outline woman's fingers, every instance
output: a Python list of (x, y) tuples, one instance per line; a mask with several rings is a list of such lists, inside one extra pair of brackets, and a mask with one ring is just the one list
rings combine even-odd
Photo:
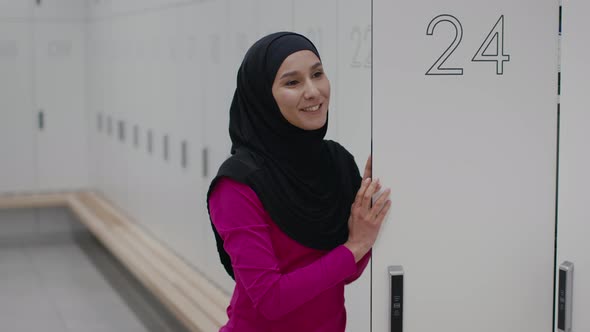
[(364, 208), (370, 208), (373, 195), (378, 191), (378, 188), (380, 188), (379, 179), (375, 179), (377, 180), (372, 181), (364, 193), (362, 200), (361, 206)]
[(363, 180), (360, 188), (359, 189), (355, 198), (355, 202), (352, 204), (356, 204), (358, 205), (362, 204), (362, 201), (367, 188), (368, 188), (371, 183), (371, 178), (368, 178)]
[(368, 157), (364, 171), (363, 179), (364, 179), (372, 177), (372, 155), (368, 155), (370, 156)]
[(389, 188), (382, 192), (378, 198), (374, 203), (369, 214), (369, 220), (372, 220), (377, 217), (384, 207), (387, 202), (388, 201), (391, 190)]

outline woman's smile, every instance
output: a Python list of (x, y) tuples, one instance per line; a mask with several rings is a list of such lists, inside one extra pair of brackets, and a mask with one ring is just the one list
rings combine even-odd
[(318, 112), (323, 104), (317, 104), (317, 105), (306, 107), (301, 110), (307, 113), (320, 113)]

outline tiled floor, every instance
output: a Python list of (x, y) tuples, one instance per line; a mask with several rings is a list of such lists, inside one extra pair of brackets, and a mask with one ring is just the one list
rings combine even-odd
[(0, 332), (145, 332), (186, 331), (146, 289), (88, 232), (64, 209), (45, 209), (41, 210), (24, 210), (0, 211)]

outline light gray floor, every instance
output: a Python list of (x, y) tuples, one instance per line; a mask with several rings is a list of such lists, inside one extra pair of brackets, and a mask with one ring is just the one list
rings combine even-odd
[(0, 331), (5, 332), (145, 332), (186, 331), (152, 295), (82, 226), (64, 209), (43, 209), (39, 210), (0, 210)]

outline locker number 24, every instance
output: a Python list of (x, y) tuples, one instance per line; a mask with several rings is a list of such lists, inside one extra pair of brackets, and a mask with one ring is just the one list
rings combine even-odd
[[(495, 24), (477, 51), (472, 59), (473, 62), (496, 62), (496, 75), (503, 75), (504, 71), (504, 62), (510, 61), (510, 55), (505, 54), (504, 45), (504, 15), (502, 15)], [(444, 14), (435, 17), (428, 25), (426, 35), (432, 36), (437, 25), (443, 22), (450, 24), (455, 28), (455, 37), (450, 45), (426, 73), (426, 75), (463, 75), (463, 68), (447, 68), (442, 66), (457, 48), (461, 42), (463, 34), (463, 29), (459, 20), (451, 15)]]

